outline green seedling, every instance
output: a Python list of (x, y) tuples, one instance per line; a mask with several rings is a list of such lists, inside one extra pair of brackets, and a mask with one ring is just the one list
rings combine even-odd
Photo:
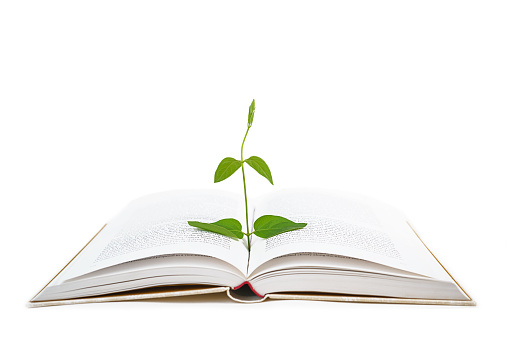
[(231, 218), (224, 219), (210, 223), (206, 223), (195, 221), (188, 221), (188, 224), (203, 230), (220, 234), (236, 240), (241, 240), (246, 235), (248, 251), (251, 249), (251, 235), (253, 234), (262, 238), (269, 238), (285, 232), (301, 229), (307, 225), (306, 223), (296, 223), (283, 217), (272, 215), (265, 215), (260, 217), (255, 221), (253, 233), (249, 231), (249, 226), (248, 205), (245, 174), (244, 164), (246, 163), (273, 185), (273, 181), (271, 172), (266, 162), (260, 157), (254, 156), (244, 159), (243, 148), (248, 133), (252, 125), (255, 111), (255, 101), (254, 98), (249, 108), (247, 128), (241, 147), (241, 155), (240, 160), (230, 157), (226, 157), (219, 163), (214, 176), (214, 182), (218, 183), (230, 177), (241, 167), (242, 173), (244, 192), (246, 224), (246, 232), (242, 232), (242, 224), (238, 220)]

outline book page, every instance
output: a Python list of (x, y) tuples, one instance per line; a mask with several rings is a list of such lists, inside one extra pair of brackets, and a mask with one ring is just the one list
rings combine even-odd
[(225, 218), (235, 218), (241, 221), (244, 214), (241, 197), (227, 192), (195, 190), (197, 191), (175, 191), (150, 195), (136, 200), (131, 203), (115, 217), (108, 222), (106, 226), (98, 235), (75, 259), (59, 276), (58, 280), (65, 280), (107, 267), (130, 261), (154, 256), (183, 253), (209, 256), (217, 258), (232, 264), (242, 272), (246, 272), (248, 257), (248, 252), (244, 243), (218, 234), (204, 231), (188, 225), (187, 221), (213, 222)]
[(249, 275), (258, 267), (269, 260), (283, 255), (306, 252), (323, 253), (344, 256), (366, 260), (399, 269), (435, 278), (448, 279), (444, 272), (410, 228), (403, 213), (385, 204), (363, 197), (336, 192), (311, 190), (284, 190), (263, 198), (256, 206), (254, 213), (254, 220), (263, 215), (278, 215), (299, 223), (307, 223), (306, 227), (300, 230), (284, 233), (268, 239), (264, 239), (253, 236), (252, 247), (249, 269)]

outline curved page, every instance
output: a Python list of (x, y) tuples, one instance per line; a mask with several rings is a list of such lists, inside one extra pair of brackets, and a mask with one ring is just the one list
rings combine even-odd
[(337, 192), (293, 189), (277, 192), (266, 197), (255, 207), (254, 220), (263, 215), (279, 215), (296, 222), (308, 224), (304, 229), (284, 233), (268, 239), (262, 239), (254, 236), (249, 267), (249, 274), (264, 263), (274, 258), (293, 253), (310, 252), (331, 254), (361, 259), (437, 279), (450, 281), (450, 277), (446, 273), (431, 255), (409, 226), (405, 215), (397, 209), (368, 198)]
[(150, 195), (136, 200), (131, 203), (107, 224), (105, 228), (95, 238), (52, 283), (56, 283), (101, 269), (130, 261), (153, 256), (182, 253), (204, 255), (218, 258), (233, 265), (242, 272), (246, 271), (248, 256), (247, 249), (242, 241), (236, 241), (225, 236), (200, 230), (188, 225), (187, 221), (211, 222), (226, 218), (235, 218), (241, 221), (243, 216), (242, 200), (237, 195), (220, 191), (190, 190), (192, 191), (174, 191)]

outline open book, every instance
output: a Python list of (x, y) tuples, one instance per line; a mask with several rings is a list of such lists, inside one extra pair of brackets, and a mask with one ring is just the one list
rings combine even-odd
[(422, 242), (410, 226), (404, 214), (389, 206), (367, 198), (338, 193), (310, 190), (283, 190), (260, 199), (250, 213), (252, 221), (263, 215), (279, 215), (298, 223), (308, 223), (305, 228), (264, 239), (252, 235), (252, 248), (250, 254), (244, 242), (188, 226), (187, 221), (213, 222), (225, 218), (243, 219), (245, 213), (242, 196), (220, 191), (177, 191), (155, 194), (135, 200), (103, 227), (100, 231), (51, 282), (29, 302), (29, 306), (44, 306), (90, 302), (142, 299), (195, 294), (225, 292), (236, 301), (261, 301), (267, 299), (300, 299), (375, 302), (470, 305), (476, 304), (453, 279)]

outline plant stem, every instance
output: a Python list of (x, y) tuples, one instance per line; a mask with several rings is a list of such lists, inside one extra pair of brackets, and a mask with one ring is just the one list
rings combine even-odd
[[(245, 173), (244, 166), (243, 149), (246, 138), (250, 128), (248, 125), (248, 127), (242, 143), (241, 150), (241, 160), (242, 164), (241, 165), (242, 169), (243, 183), (244, 188), (245, 206), (246, 224), (246, 228), (247, 234), (250, 234), (249, 226), (248, 211), (247, 193), (246, 186)], [(248, 251), (250, 251), (250, 235), (247, 236), (248, 244)]]

